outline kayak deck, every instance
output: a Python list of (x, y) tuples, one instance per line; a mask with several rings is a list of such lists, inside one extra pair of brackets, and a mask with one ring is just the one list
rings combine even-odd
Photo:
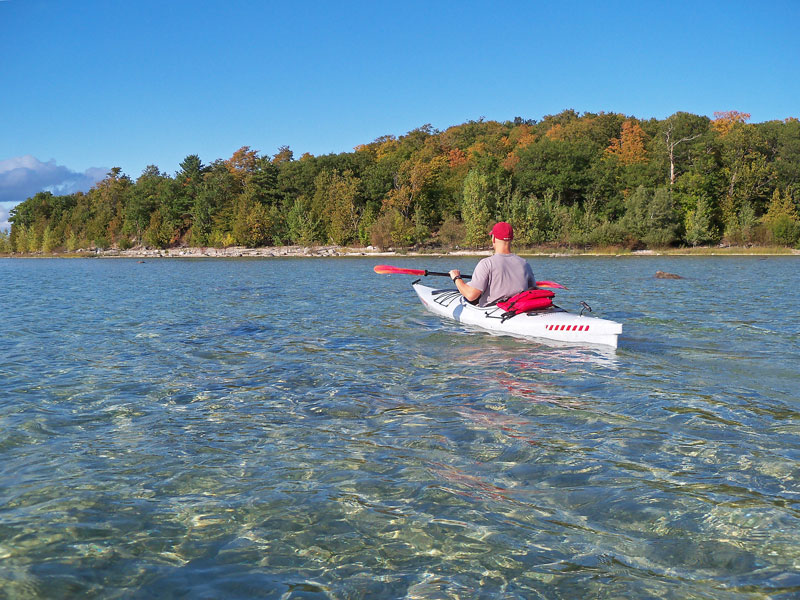
[(481, 307), (470, 304), (456, 289), (436, 289), (414, 282), (413, 286), (424, 306), (435, 314), (455, 320), (465, 324), (479, 327), (492, 332), (526, 338), (535, 338), (577, 344), (600, 344), (616, 348), (623, 327), (620, 323), (594, 317), (573, 314), (556, 306), (517, 315), (511, 318), (503, 319), (504, 311), (497, 306)]

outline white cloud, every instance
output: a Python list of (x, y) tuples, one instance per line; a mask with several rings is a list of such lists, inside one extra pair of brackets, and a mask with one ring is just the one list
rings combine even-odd
[(91, 168), (81, 173), (57, 164), (54, 160), (43, 162), (30, 155), (0, 160), (0, 230), (9, 227), (7, 220), (9, 211), (17, 204), (41, 191), (49, 191), (59, 195), (69, 194), (78, 191), (87, 191), (96, 183), (104, 178), (109, 169), (105, 168)]
[(10, 230), (10, 223), (8, 222), (9, 212), (11, 206), (8, 206), (4, 203), (0, 203), (0, 232), (6, 230)]

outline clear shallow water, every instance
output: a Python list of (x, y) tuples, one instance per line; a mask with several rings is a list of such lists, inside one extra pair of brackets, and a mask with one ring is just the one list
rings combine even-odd
[[(0, 260), (0, 302), (4, 332), (0, 348), (0, 597), (17, 598), (217, 598), (793, 598), (800, 594), (800, 331), (798, 258), (636, 258), (531, 259), (536, 276), (568, 284), (556, 301), (570, 310), (584, 299), (602, 316), (625, 323), (618, 352), (550, 346), (466, 331), (422, 310), (406, 276), (376, 276), (371, 269), (378, 262), (435, 270), (472, 269), (476, 259), (149, 260)], [(680, 273), (684, 280), (654, 280), (655, 270)]]

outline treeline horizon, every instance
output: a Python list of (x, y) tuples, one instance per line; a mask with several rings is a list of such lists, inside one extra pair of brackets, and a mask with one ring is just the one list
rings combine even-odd
[(342, 246), (475, 248), (488, 245), (488, 230), (497, 219), (514, 225), (517, 246), (656, 248), (717, 244), (798, 246), (800, 238), (800, 122), (797, 118), (751, 124), (749, 114), (732, 111), (715, 113), (713, 119), (681, 111), (663, 120), (643, 120), (615, 113), (583, 113), (567, 110), (540, 120), (471, 121), (439, 131), (427, 124), (402, 136), (384, 136), (345, 153), (295, 157), (287, 145), (270, 156), (244, 145), (230, 157), (204, 164), (197, 154), (188, 155), (173, 176), (151, 164), (134, 180), (116, 167), (90, 190), (61, 196), (42, 191), (11, 209), (11, 232), (0, 231), (0, 252), (10, 253), (75, 251), (79, 249), (195, 246), (204, 247), (336, 244)]

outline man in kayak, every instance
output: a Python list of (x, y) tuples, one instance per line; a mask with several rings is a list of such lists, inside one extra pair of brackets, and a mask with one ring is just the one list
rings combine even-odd
[(486, 306), (537, 286), (533, 271), (527, 261), (511, 252), (511, 242), (513, 238), (513, 228), (508, 222), (498, 222), (491, 230), (492, 243), (494, 251), (493, 255), (483, 259), (477, 264), (469, 284), (464, 282), (457, 268), (448, 272), (459, 292), (470, 302), (474, 303), (479, 300), (479, 306)]

